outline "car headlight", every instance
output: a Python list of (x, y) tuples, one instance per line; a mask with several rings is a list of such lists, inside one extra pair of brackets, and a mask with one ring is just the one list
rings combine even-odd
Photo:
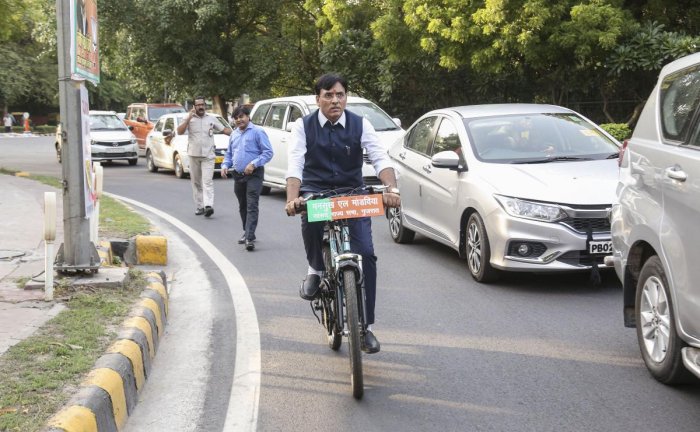
[(134, 138), (133, 137), (130, 141), (130, 142), (132, 145), (137, 143), (137, 140)]
[(568, 217), (567, 213), (558, 205), (547, 204), (510, 197), (498, 195), (493, 195), (509, 215), (522, 218), (547, 222), (555, 222), (564, 219)]

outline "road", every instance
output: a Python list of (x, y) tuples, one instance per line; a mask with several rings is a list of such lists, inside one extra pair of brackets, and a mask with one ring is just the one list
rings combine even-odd
[[(216, 178), (216, 212), (210, 220), (194, 215), (189, 183), (166, 172), (148, 173), (142, 160), (133, 168), (121, 163), (105, 166), (105, 190), (148, 204), (179, 219), (205, 237), (236, 266), (250, 291), (258, 318), (262, 364), (258, 419), (258, 431), (385, 430), (417, 431), (434, 430), (463, 431), (696, 431), (700, 418), (700, 385), (671, 388), (652, 380), (641, 361), (634, 330), (623, 328), (621, 289), (613, 272), (604, 272), (602, 286), (591, 286), (587, 274), (552, 275), (515, 274), (489, 286), (475, 283), (454, 251), (419, 236), (412, 245), (393, 244), (385, 219), (374, 219), (374, 238), (379, 270), (376, 332), (382, 344), (381, 353), (364, 356), (365, 396), (359, 403), (350, 396), (346, 346), (337, 353), (328, 350), (321, 328), (306, 303), (298, 297), (298, 287), (306, 268), (297, 219), (283, 215), (284, 194), (277, 192), (261, 198), (261, 215), (255, 252), (247, 252), (235, 242), (241, 235), (232, 181)], [(224, 277), (203, 251), (197, 255), (214, 290), (209, 300), (216, 303), (209, 368), (201, 379), (206, 381), (203, 409), (189, 414), (197, 430), (221, 430), (230, 384), (231, 334), (235, 310), (227, 293), (218, 291)], [(48, 138), (0, 139), (0, 167), (34, 170), (39, 173), (61, 175)]]

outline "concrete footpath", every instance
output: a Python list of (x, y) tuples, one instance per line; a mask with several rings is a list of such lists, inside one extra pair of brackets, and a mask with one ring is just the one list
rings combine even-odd
[[(0, 248), (0, 355), (27, 337), (65, 308), (60, 302), (44, 301), (45, 252), (44, 231), (44, 192), (56, 192), (57, 222), (54, 255), (63, 241), (62, 194), (57, 189), (20, 176), (0, 175)], [(148, 286), (119, 331), (118, 339), (98, 361), (82, 385), (63, 411), (49, 422), (51, 431), (108, 431), (121, 429), (137, 401), (137, 396), (148, 377), (150, 365), (167, 321), (168, 304), (167, 275), (170, 270), (167, 266), (148, 266), (143, 268), (147, 273)], [(110, 285), (121, 284), (128, 273), (126, 267), (105, 268), (90, 277), (72, 278), (72, 284)]]

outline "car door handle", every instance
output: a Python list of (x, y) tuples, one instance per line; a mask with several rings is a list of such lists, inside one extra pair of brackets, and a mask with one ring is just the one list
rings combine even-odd
[(403, 161), (406, 157), (406, 152), (401, 152), (403, 153), (399, 153), (398, 155)]
[(430, 174), (432, 171), (431, 166), (429, 165), (425, 165), (421, 168), (427, 173)]
[(683, 182), (687, 180), (687, 174), (683, 171), (679, 165), (674, 165), (674, 166), (666, 168), (665, 171), (665, 175), (670, 178), (678, 181)]

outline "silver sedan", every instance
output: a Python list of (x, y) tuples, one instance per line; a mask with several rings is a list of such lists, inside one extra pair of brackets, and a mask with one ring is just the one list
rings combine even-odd
[(611, 253), (609, 213), (614, 200), (618, 171), (617, 161), (620, 144), (603, 130), (576, 112), (557, 106), (533, 104), (500, 104), (456, 107), (431, 111), (418, 119), (389, 151), (398, 168), (402, 208), (388, 212), (392, 238), (398, 243), (409, 243), (416, 232), (453, 248), (466, 258), (471, 275), (479, 282), (488, 282), (497, 278), (500, 270), (538, 272), (580, 270), (603, 267), (603, 258)]

